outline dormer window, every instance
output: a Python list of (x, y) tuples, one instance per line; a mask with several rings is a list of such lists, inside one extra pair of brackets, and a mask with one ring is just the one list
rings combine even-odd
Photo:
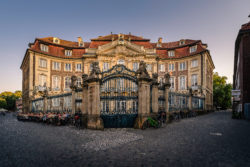
[(40, 47), (41, 51), (48, 52), (48, 46), (43, 44), (40, 44)]
[(190, 49), (190, 53), (196, 52), (197, 48), (197, 45), (193, 46), (191, 46)]
[(175, 51), (174, 50), (172, 51), (168, 51), (168, 56), (170, 57), (174, 57), (175, 55)]
[(72, 56), (72, 50), (65, 50), (65, 56)]
[(82, 41), (80, 44), (79, 42), (79, 47), (84, 47), (84, 43)]
[(180, 46), (185, 44), (185, 40), (180, 40), (179, 43)]
[(54, 37), (53, 39), (53, 43), (60, 44), (60, 42), (59, 38)]

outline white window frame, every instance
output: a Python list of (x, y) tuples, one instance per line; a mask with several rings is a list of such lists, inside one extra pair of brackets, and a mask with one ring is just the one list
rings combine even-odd
[(47, 68), (47, 60), (46, 59), (40, 58), (39, 61), (39, 67), (46, 68)]
[(146, 68), (148, 72), (149, 71), (152, 71), (152, 64), (147, 64)]
[(54, 70), (58, 70), (58, 72), (61, 68), (61, 64), (62, 63), (53, 61), (53, 64), (52, 69)]
[(180, 62), (179, 65), (179, 70), (181, 71), (186, 70), (186, 62)]
[(54, 75), (52, 77), (52, 90), (57, 91), (59, 91), (61, 86), (61, 81), (60, 83), (61, 77), (60, 76)]
[[(187, 81), (186, 80), (186, 76), (180, 76), (179, 79), (179, 90), (186, 90)], [(183, 79), (184, 79), (185, 80), (183, 80)], [(184, 84), (183, 82), (184, 81)]]
[(53, 107), (57, 107), (60, 106), (60, 98), (52, 98), (52, 105)]
[(82, 78), (81, 77), (77, 77), (77, 79), (76, 83), (78, 87), (81, 87), (82, 82)]
[(170, 89), (174, 90), (175, 88), (175, 77), (170, 77), (170, 81), (169, 79), (171, 86), (170, 84)]
[(65, 50), (65, 56), (72, 56), (72, 50)]
[(174, 57), (175, 55), (175, 51), (174, 50), (170, 50), (169, 52), (168, 50), (168, 56), (170, 57)]
[(109, 63), (108, 62), (104, 62), (103, 65), (103, 71), (108, 71), (109, 67)]
[(175, 63), (170, 63), (169, 66), (168, 70), (169, 68), (169, 71), (175, 71)]
[(165, 64), (159, 64), (159, 71), (161, 72), (165, 72)]
[(47, 76), (43, 74), (40, 74), (39, 77), (39, 86), (44, 86), (44, 83), (47, 83)]
[(191, 67), (198, 67), (198, 59), (194, 59), (192, 60), (191, 61)]
[(65, 63), (64, 68), (65, 71), (72, 71), (72, 64), (70, 63)]
[(191, 77), (191, 86), (197, 86), (198, 84), (198, 74), (192, 74)]
[(64, 89), (66, 90), (70, 90), (71, 78), (70, 76), (66, 76), (64, 79)]
[(76, 63), (75, 66), (75, 68), (77, 72), (81, 72), (82, 70), (82, 64), (80, 63)]
[(48, 46), (43, 44), (40, 44), (40, 50), (46, 52), (50, 51), (49, 50)]
[(137, 71), (139, 68), (139, 63), (137, 62), (133, 62), (133, 66), (132, 64), (133, 68), (133, 71)]
[(195, 46), (191, 46), (189, 49), (190, 53), (193, 53), (197, 51), (197, 45), (193, 45)]

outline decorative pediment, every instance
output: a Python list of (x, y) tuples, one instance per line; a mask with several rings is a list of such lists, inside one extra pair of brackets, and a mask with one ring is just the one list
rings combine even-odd
[(146, 51), (143, 46), (137, 45), (132, 43), (128, 41), (124, 41), (116, 40), (104, 45), (98, 47), (96, 54), (99, 55), (115, 55), (120, 54), (128, 56), (143, 55), (147, 54), (146, 53)]

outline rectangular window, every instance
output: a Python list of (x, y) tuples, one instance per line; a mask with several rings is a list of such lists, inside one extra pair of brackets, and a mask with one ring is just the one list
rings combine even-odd
[(164, 78), (159, 78), (159, 84), (162, 86), (164, 83)]
[(197, 86), (198, 84), (198, 75), (197, 74), (193, 74), (191, 77), (191, 85), (193, 86)]
[(180, 90), (185, 90), (186, 88), (186, 77), (185, 76), (181, 76), (180, 79)]
[(181, 62), (180, 65), (180, 69), (179, 67), (180, 71), (186, 70), (186, 62)]
[(40, 44), (40, 47), (41, 51), (48, 52), (48, 46), (43, 44)]
[(65, 89), (68, 90), (70, 89), (71, 79), (71, 77), (65, 77), (65, 82), (64, 86), (65, 84)]
[(47, 81), (47, 79), (46, 75), (39, 75), (39, 86), (44, 86)]
[(81, 72), (82, 70), (82, 69), (81, 66), (82, 68), (81, 64), (76, 64), (76, 71)]
[(39, 59), (39, 67), (46, 68), (47, 68), (47, 60), (43, 59)]
[(165, 65), (164, 64), (160, 64), (159, 67), (159, 71), (161, 72), (165, 72)]
[(71, 64), (69, 63), (65, 63), (65, 71), (71, 71)]
[(72, 56), (72, 50), (65, 50), (65, 56)]
[(197, 45), (193, 46), (191, 46), (190, 49), (190, 53), (196, 52), (197, 48)]
[(53, 98), (52, 101), (52, 106), (55, 107), (59, 106), (60, 104), (60, 98)]
[(169, 65), (169, 71), (174, 71), (175, 70), (174, 65), (174, 63), (170, 64)]
[(170, 57), (174, 57), (175, 55), (175, 51), (168, 51), (168, 56)]
[(60, 89), (60, 76), (52, 76), (52, 90), (55, 91), (59, 91)]
[(89, 71), (91, 72), (93, 68), (93, 64), (91, 62), (89, 65)]
[(60, 70), (60, 63), (58, 62), (53, 62), (53, 70)]
[(191, 63), (191, 67), (197, 67), (198, 65), (198, 60), (196, 59), (194, 60), (192, 60)]
[(77, 82), (76, 80), (77, 87), (81, 87), (81, 80), (82, 82), (81, 77), (77, 77)]
[(107, 71), (109, 68), (109, 63), (105, 62), (103, 64), (103, 71)]
[(170, 89), (174, 89), (175, 87), (175, 78), (174, 77), (170, 77), (170, 85), (171, 83)]
[(152, 71), (152, 64), (147, 64), (147, 68), (146, 66), (147, 71)]
[(139, 63), (135, 62), (133, 64), (133, 71), (137, 71), (139, 67)]

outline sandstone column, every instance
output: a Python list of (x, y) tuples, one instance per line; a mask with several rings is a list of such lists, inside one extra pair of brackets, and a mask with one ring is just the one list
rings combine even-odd
[(190, 112), (192, 109), (192, 96), (193, 96), (192, 92), (192, 88), (190, 88), (189, 91), (189, 100), (188, 104), (189, 106), (188, 107)]
[(100, 116), (100, 85), (101, 79), (99, 79), (100, 71), (98, 62), (94, 62), (93, 64), (93, 68), (90, 75), (86, 81), (88, 85), (88, 94), (87, 103), (88, 109), (87, 107), (88, 117), (87, 124), (87, 128), (92, 129), (96, 129), (101, 130), (104, 128), (103, 121)]
[(88, 76), (87, 74), (83, 74), (82, 77), (83, 82), (82, 85), (82, 120), (84, 127), (87, 127), (87, 123), (88, 107), (88, 85), (86, 81)]
[(165, 105), (166, 119), (167, 123), (169, 120), (170, 113), (169, 110), (169, 89), (171, 85), (169, 80), (170, 78), (170, 76), (168, 72), (164, 77), (165, 77), (165, 85), (164, 83), (165, 91)]
[(47, 101), (47, 96), (43, 96), (43, 112), (46, 113), (47, 112), (47, 108), (48, 104), (47, 106), (48, 99)]
[(136, 119), (134, 127), (137, 128), (142, 128), (142, 126), (145, 120), (147, 120), (148, 116), (150, 116), (150, 84), (152, 80), (149, 76), (147, 71), (146, 69), (146, 65), (145, 63), (141, 61), (140, 64), (139, 68), (136, 72), (137, 76), (139, 73), (138, 80), (138, 115)]
[(159, 96), (158, 87), (159, 83), (157, 82), (158, 78), (158, 74), (156, 73), (153, 74), (152, 89), (152, 111), (153, 111), (152, 115), (155, 116), (158, 114), (159, 106), (158, 100)]
[(73, 75), (71, 78), (71, 83), (70, 87), (72, 91), (72, 103), (71, 101), (72, 107), (72, 113), (74, 116), (76, 109), (76, 104), (75, 99), (76, 93), (75, 92), (77, 88), (77, 82), (76, 84), (77, 78), (77, 77)]

